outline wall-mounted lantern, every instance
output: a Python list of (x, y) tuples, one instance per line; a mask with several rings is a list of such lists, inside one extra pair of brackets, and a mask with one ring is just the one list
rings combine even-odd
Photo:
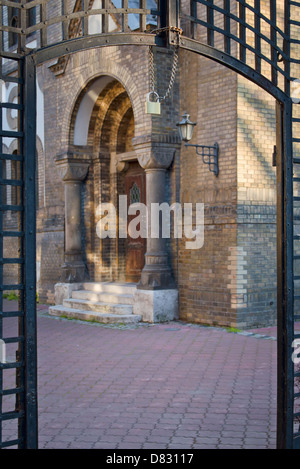
[[(195, 147), (197, 155), (202, 156), (203, 163), (208, 164), (209, 166), (209, 170), (218, 176), (219, 172), (218, 159), (219, 147), (217, 142), (212, 146), (201, 145), (195, 144), (191, 144), (185, 143), (185, 146)], [(187, 142), (191, 140), (193, 133), (194, 128), (197, 123), (190, 122), (190, 116), (185, 112), (181, 121), (176, 124), (178, 127), (180, 137), (182, 141)]]

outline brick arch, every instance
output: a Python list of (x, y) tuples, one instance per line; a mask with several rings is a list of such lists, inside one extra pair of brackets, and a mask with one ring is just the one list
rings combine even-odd
[(119, 64), (112, 61), (107, 60), (104, 65), (102, 62), (101, 65), (105, 70), (105, 73), (110, 76), (111, 76), (121, 83), (125, 89), (131, 102), (135, 121), (137, 121), (137, 116), (139, 116), (141, 126), (146, 123), (151, 124), (151, 118), (145, 114), (144, 109), (144, 96), (140, 92), (133, 79), (131, 75), (130, 68)]
[[(133, 79), (128, 68), (123, 65), (117, 64), (102, 57), (100, 62), (101, 68), (94, 76), (86, 77), (82, 77), (80, 89), (78, 90), (74, 99), (70, 107), (70, 111), (66, 113), (68, 121), (64, 124), (69, 133), (67, 138), (68, 144), (73, 144), (74, 140), (74, 128), (80, 105), (85, 96), (88, 92), (93, 83), (99, 79), (105, 77), (110, 78), (112, 82), (114, 81), (119, 83), (125, 90), (130, 100), (135, 120), (139, 115), (139, 123), (142, 129), (145, 123), (151, 126), (151, 118), (144, 113), (144, 100)], [(88, 141), (90, 137), (90, 133), (89, 131)]]
[[(71, 109), (69, 122), (68, 129), (69, 127), (68, 145), (76, 143), (76, 124), (79, 120), (79, 124), (86, 124), (87, 120), (89, 125), (93, 108), (87, 111), (89, 115), (85, 115), (81, 107), (83, 103), (85, 98), (87, 99), (88, 95), (95, 92), (92, 87), (97, 87), (97, 82), (101, 91), (96, 91), (97, 97), (102, 90), (101, 88), (102, 84), (100, 80), (105, 80), (105, 76), (99, 75), (95, 77), (88, 80), (84, 86), (82, 86), (76, 95)], [(87, 141), (80, 143), (82, 145), (87, 145)], [(105, 81), (103, 86), (105, 87)], [(88, 139), (88, 132), (87, 137)]]
[[(117, 148), (118, 136), (120, 136), (120, 125), (123, 119), (124, 114), (126, 114), (130, 108), (132, 109), (128, 96), (123, 94), (117, 97), (111, 104), (105, 116), (103, 123), (100, 140), (100, 145), (101, 151), (105, 149), (105, 150), (117, 152)], [(97, 134), (94, 136), (97, 137)]]
[[(89, 127), (88, 144), (92, 146), (95, 152), (100, 151), (100, 142), (103, 150), (104, 148), (109, 151), (115, 149), (112, 147), (116, 147), (116, 137), (112, 137), (116, 132), (123, 117), (124, 112), (126, 112), (128, 108), (132, 108), (131, 102), (125, 89), (119, 82), (115, 81), (107, 85), (100, 94), (95, 105), (92, 113)], [(108, 136), (110, 142), (108, 145)]]
[(17, 151), (18, 151), (19, 148), (17, 139), (15, 139), (10, 143), (9, 148), (8, 150), (10, 154), (12, 154)]
[(119, 126), (118, 132), (116, 149), (116, 153), (123, 153), (128, 151), (132, 151), (133, 147), (131, 141), (134, 135), (134, 117), (133, 112), (130, 106), (124, 114)]
[(99, 105), (97, 105), (97, 113), (95, 113), (93, 125), (89, 126), (94, 130), (89, 141), (92, 144), (94, 153), (109, 153), (112, 151), (117, 151), (118, 138), (120, 137), (120, 126), (125, 114), (132, 108), (131, 102), (124, 88), (116, 81), (114, 88), (110, 86), (108, 90), (104, 90), (103, 95), (99, 97)]

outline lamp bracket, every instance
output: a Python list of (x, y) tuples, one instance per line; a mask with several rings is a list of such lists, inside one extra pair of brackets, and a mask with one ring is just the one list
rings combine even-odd
[(202, 156), (203, 163), (208, 164), (209, 166), (209, 170), (215, 174), (217, 177), (219, 173), (218, 156), (219, 151), (219, 147), (218, 143), (216, 143), (212, 146), (208, 146), (195, 144), (187, 144), (186, 142), (185, 146), (188, 147), (195, 147), (197, 155)]

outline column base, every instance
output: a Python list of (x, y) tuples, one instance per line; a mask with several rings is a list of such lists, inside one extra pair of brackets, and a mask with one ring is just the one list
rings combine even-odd
[(170, 268), (166, 264), (165, 266), (161, 265), (154, 265), (156, 266), (146, 264), (141, 273), (140, 281), (137, 286), (138, 289), (147, 290), (158, 290), (175, 289), (176, 285), (172, 276)]
[(178, 319), (178, 291), (175, 289), (145, 290), (137, 289), (134, 295), (133, 313), (142, 316), (142, 321), (145, 322), (154, 323), (167, 322)]
[(85, 264), (81, 261), (73, 261), (69, 262), (66, 262), (62, 265), (61, 282), (66, 283), (71, 283), (82, 282), (87, 279), (86, 278), (86, 268)]

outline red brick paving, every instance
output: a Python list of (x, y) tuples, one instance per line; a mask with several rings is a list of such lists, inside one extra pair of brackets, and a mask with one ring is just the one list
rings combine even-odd
[(248, 448), (276, 448), (276, 341), (242, 334), (230, 333), (225, 330), (175, 322), (170, 324), (148, 325), (125, 329), (51, 318), (39, 313), (38, 322), (39, 416), (39, 447), (48, 449), (65, 448), (155, 449)]

